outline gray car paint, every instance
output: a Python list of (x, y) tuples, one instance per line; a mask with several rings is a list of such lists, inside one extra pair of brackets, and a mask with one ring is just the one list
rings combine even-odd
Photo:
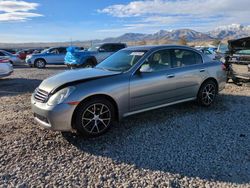
[(10, 59), (11, 62), (14, 66), (19, 65), (24, 65), (24, 63), (17, 55), (13, 54), (10, 53), (3, 50), (0, 50), (0, 52), (4, 54), (4, 56), (0, 56), (0, 58), (6, 58)]
[[(123, 73), (95, 69), (75, 70), (62, 73), (47, 79), (39, 86), (39, 88), (50, 93), (59, 88), (66, 87), (68, 83), (72, 83), (76, 88), (72, 94), (61, 104), (54, 107), (49, 106), (45, 103), (40, 103), (35, 100), (33, 95), (31, 100), (33, 112), (41, 115), (45, 117), (50, 121), (47, 123), (43, 122), (37, 118), (35, 119), (43, 126), (52, 130), (67, 131), (72, 130), (72, 116), (77, 106), (68, 105), (67, 103), (73, 101), (82, 101), (88, 99), (88, 97), (98, 95), (104, 95), (110, 97), (115, 103), (117, 107), (119, 120), (127, 116), (149, 110), (191, 100), (195, 100), (200, 87), (205, 80), (209, 78), (213, 78), (217, 81), (219, 90), (224, 88), (226, 81), (226, 73), (222, 70), (220, 62), (211, 62), (210, 58), (199, 52), (191, 48), (182, 46), (145, 46), (141, 47), (133, 47), (128, 49), (133, 50), (146, 50), (148, 51), (140, 61), (128, 71)], [(173, 68), (163, 71), (152, 73), (143, 73), (138, 71), (141, 66), (152, 53), (164, 49), (183, 49), (192, 50), (201, 55), (203, 62), (202, 64), (193, 65), (185, 67)]]
[(0, 78), (8, 76), (13, 72), (13, 66), (9, 63), (0, 63)]

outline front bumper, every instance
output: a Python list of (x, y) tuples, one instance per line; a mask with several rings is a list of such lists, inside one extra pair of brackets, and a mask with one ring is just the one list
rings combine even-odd
[(5, 77), (6, 77), (10, 76), (13, 72), (12, 70), (11, 72), (3, 74), (0, 74), (0, 78)]
[(36, 102), (32, 94), (31, 102), (32, 108), (32, 112), (34, 113), (34, 117), (37, 122), (44, 128), (56, 131), (71, 131), (73, 130), (72, 125), (72, 119), (75, 108), (75, 106), (64, 104), (63, 103), (55, 106), (49, 106), (45, 103)]

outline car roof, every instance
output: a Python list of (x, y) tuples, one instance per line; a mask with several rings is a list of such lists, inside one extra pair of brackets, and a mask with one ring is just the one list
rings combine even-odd
[(129, 47), (123, 50), (141, 50), (143, 51), (156, 50), (164, 48), (177, 48), (175, 47), (180, 48), (191, 49), (197, 51), (196, 49), (186, 46), (180, 45), (147, 45), (143, 46), (137, 46)]

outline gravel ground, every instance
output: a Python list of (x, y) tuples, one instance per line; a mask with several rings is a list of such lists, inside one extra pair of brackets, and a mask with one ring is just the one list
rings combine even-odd
[(107, 134), (95, 139), (86, 139), (72, 133), (63, 134), (42, 129), (34, 122), (30, 106), (30, 97), (32, 92), (42, 80), (53, 74), (63, 71), (64, 67), (50, 67), (45, 70), (40, 70), (28, 68), (17, 68), (11, 77), (0, 80), (0, 180), (0, 187), (29, 187), (34, 186), (49, 187), (53, 186), (60, 187), (171, 187), (250, 187), (250, 87), (240, 87), (229, 83), (217, 99), (216, 104), (209, 108), (198, 107), (194, 102), (182, 104), (129, 117), (113, 127)]

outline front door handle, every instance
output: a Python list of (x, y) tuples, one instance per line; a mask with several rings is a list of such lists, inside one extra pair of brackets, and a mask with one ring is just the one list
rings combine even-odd
[(203, 69), (200, 69), (200, 72), (205, 72), (207, 70)]
[(169, 75), (165, 76), (168, 78), (174, 78), (176, 76), (173, 74)]

